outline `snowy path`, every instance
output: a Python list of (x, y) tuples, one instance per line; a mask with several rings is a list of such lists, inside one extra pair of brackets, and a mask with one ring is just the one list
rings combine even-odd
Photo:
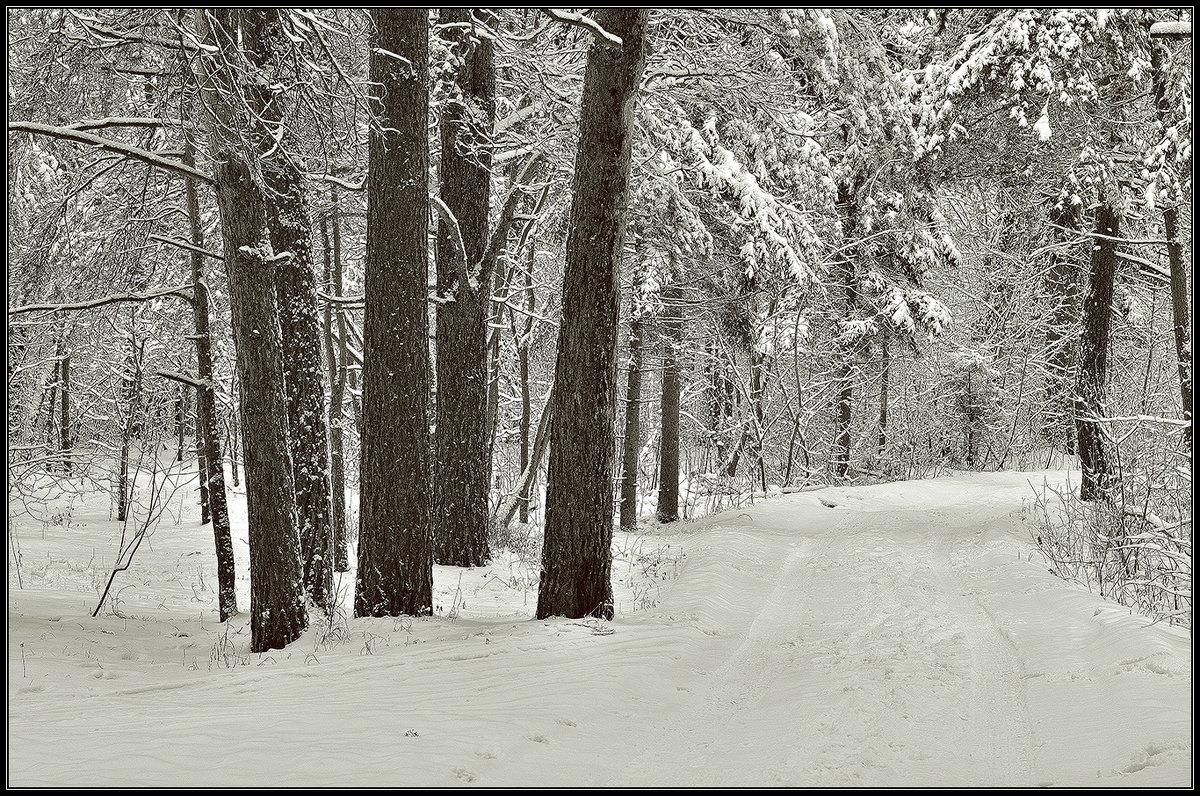
[[(165, 623), (90, 625), (10, 587), (10, 784), (736, 785), (867, 786), (1189, 785), (1191, 765), (1191, 642), (1188, 633), (1156, 625), (1051, 576), (1039, 563), (1013, 513), (1029, 490), (1025, 474), (1006, 473), (792, 495), (681, 527), (665, 541), (682, 544), (688, 554), (678, 579), (663, 583), (657, 607), (623, 614), (611, 626), (478, 615), (410, 622), (368, 620), (352, 623), (350, 642), (322, 646), (312, 638), (242, 668), (203, 670), (214, 636), (175, 638)], [(34, 677), (20, 677), (21, 641)], [(201, 657), (199, 672), (186, 667), (189, 654)], [(57, 624), (41, 615), (55, 610), (64, 616)], [(839, 504), (827, 509), (816, 494)]]

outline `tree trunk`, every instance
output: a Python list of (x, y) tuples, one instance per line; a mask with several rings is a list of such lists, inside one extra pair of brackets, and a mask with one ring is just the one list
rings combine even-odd
[(207, 105), (216, 114), (210, 131), (217, 202), (221, 220), (224, 262), (228, 276), (232, 326), (240, 391), (240, 415), (247, 497), (251, 587), (251, 651), (259, 652), (282, 647), (297, 638), (308, 624), (298, 532), (295, 489), (290, 454), (283, 348), (278, 309), (275, 268), (278, 260), (270, 244), (264, 194), (233, 131), (242, 125), (237, 120), (243, 110), (228, 103), (254, 89), (244, 84), (257, 81), (253, 75), (229, 68), (228, 62), (247, 49), (261, 48), (256, 10), (217, 9), (198, 13), (205, 37), (215, 44), (227, 62), (198, 81), (209, 95)]
[(877, 450), (880, 457), (884, 454), (887, 445), (888, 409), (891, 367), (889, 331), (885, 328), (882, 334), (880, 343), (881, 353), (881, 375)]
[(540, 619), (552, 616), (612, 618), (613, 612), (611, 577), (615, 419), (616, 352), (619, 323), (620, 264), (624, 239), (635, 99), (644, 64), (646, 9), (602, 8), (592, 12), (597, 24), (623, 40), (620, 47), (598, 39), (591, 44), (583, 85), (564, 280), (562, 319), (555, 373), (554, 411), (547, 485), (545, 538), (536, 617)]
[[(457, 232), (445, 218), (438, 226), (436, 251), (438, 296), (436, 334), (436, 421), (434, 562), (468, 567), (484, 565), (490, 558), (487, 536), (489, 477), (487, 327), (489, 274), (483, 272), (483, 256), (487, 244), (490, 191), (491, 131), (495, 100), (491, 38), (483, 37), (472, 43), (474, 20), (469, 8), (441, 8), (440, 17), (452, 52), (459, 67), (454, 79), (459, 91), (444, 105), (441, 117), (441, 199), (457, 221)], [(494, 14), (480, 9), (488, 18), (480, 21), (494, 23)]]
[[(333, 327), (334, 302), (326, 302), (323, 315), (323, 332), (328, 379), (330, 386), (329, 428), (331, 508), (335, 571), (344, 572), (349, 570), (346, 529), (343, 418), (342, 412), (345, 392), (345, 358), (335, 346)], [(340, 251), (333, 251), (330, 246), (329, 223), (340, 224), (335, 194), (331, 220), (322, 219), (320, 225), (324, 255), (324, 281), (327, 291), (334, 296), (341, 296), (341, 274)], [(342, 339), (338, 345), (345, 345)]]
[[(203, 277), (203, 256), (194, 249), (190, 255), (193, 294), (192, 307), (198, 378), (204, 386), (197, 391), (197, 423), (202, 450), (201, 465), (202, 512), (202, 522), (212, 521), (217, 563), (218, 597), (220, 618), (223, 623), (237, 613), (235, 571), (231, 529), (225, 486), (218, 413), (216, 407), (209, 328), (207, 285)], [(189, 178), (184, 182), (191, 240), (197, 250), (205, 247), (195, 180)], [(189, 141), (185, 147), (185, 164), (194, 165), (192, 146)], [(234, 468), (236, 485), (236, 462)]]
[(672, 285), (665, 288), (663, 292), (664, 313), (663, 322), (663, 363), (661, 383), (661, 423), (657, 512), (657, 519), (664, 524), (679, 519), (679, 436), (680, 414), (680, 374), (679, 359), (682, 336), (682, 316), (679, 302), (681, 298), (678, 288)]
[[(843, 359), (838, 367), (836, 379), (840, 385), (837, 398), (832, 453), (833, 474), (836, 479), (843, 480), (848, 476), (851, 445), (852, 407), (853, 397), (853, 351), (851, 345), (838, 346), (837, 352)], [(844, 297), (843, 319), (852, 320), (857, 300), (857, 292), (855, 280), (855, 269), (850, 261), (842, 260), (839, 269), (844, 288)], [(842, 209), (843, 237), (848, 240), (852, 238), (856, 224), (856, 206), (852, 189), (844, 185), (839, 188), (839, 205)]]
[[(1077, 342), (1074, 326), (1079, 316), (1080, 289), (1078, 272), (1072, 259), (1066, 252), (1051, 250), (1050, 265), (1046, 279), (1046, 288), (1051, 304), (1050, 316), (1045, 337), (1047, 369), (1043, 434), (1051, 446), (1068, 455), (1074, 455), (1076, 449), (1071, 395)], [(1056, 226), (1053, 234), (1056, 241), (1068, 240), (1079, 227), (1078, 209), (1064, 199), (1062, 205), (1053, 207), (1050, 212), (1050, 220)]]
[[(637, 500), (641, 435), (640, 411), (643, 359), (643, 320), (635, 305), (629, 328), (629, 360), (626, 396), (620, 508), (620, 527), (624, 530), (635, 530), (639, 521)], [(635, 301), (640, 286), (635, 284)]]
[(1104, 237), (1093, 240), (1088, 289), (1083, 308), (1083, 330), (1076, 386), (1077, 404), (1075, 413), (1082, 477), (1080, 498), (1089, 501), (1105, 498), (1113, 476), (1104, 442), (1104, 432), (1097, 419), (1104, 416), (1106, 400), (1107, 353), (1116, 264), (1116, 238), (1119, 233), (1119, 219), (1111, 206), (1104, 204), (1096, 210), (1096, 232)]
[[(526, 308), (529, 313), (524, 320), (524, 328), (518, 344), (518, 352), (521, 386), (522, 411), (520, 425), (520, 467), (523, 475), (530, 465), (531, 395), (529, 360), (529, 348), (532, 334), (533, 320), (532, 315), (536, 308), (536, 298), (533, 286), (533, 271), (535, 263), (536, 246), (531, 244), (528, 251), (528, 266), (525, 271), (524, 278)], [(529, 523), (530, 488), (526, 486), (519, 491), (520, 523)]]
[(69, 475), (72, 471), (72, 444), (70, 427), (71, 421), (70, 380), (70, 354), (67, 350), (59, 361), (60, 371), (60, 388), (59, 392), (60, 402), (59, 431), (61, 456), (63, 472)]
[(263, 8), (242, 10), (242, 52), (252, 74), (270, 76), (269, 80), (257, 79), (243, 89), (251, 137), (259, 155), (263, 181), (267, 227), (273, 251), (292, 255), (278, 260), (273, 268), (281, 336), (291, 455), (298, 516), (302, 567), (306, 591), (315, 604), (328, 609), (332, 591), (332, 511), (330, 497), (328, 440), (321, 369), (321, 338), (317, 314), (315, 272), (303, 170), (289, 151), (295, 146), (281, 103), (280, 75), (290, 76), (290, 55), (278, 51), (287, 41), (278, 9)]
[[(1182, 405), (1183, 418), (1190, 423), (1193, 417), (1193, 381), (1191, 339), (1191, 329), (1189, 292), (1181, 242), (1179, 238), (1178, 209), (1174, 204), (1168, 204), (1163, 210), (1169, 262), (1174, 334), (1176, 348)], [(1151, 50), (1151, 60), (1157, 117), (1165, 129), (1169, 123), (1170, 103), (1166, 95), (1166, 78), (1163, 72), (1163, 59), (1167, 46), (1163, 40), (1153, 40)], [(1184, 430), (1184, 451), (1191, 452), (1193, 429), (1189, 424)]]
[(428, 325), (427, 311), (428, 151), (427, 135), (429, 42), (426, 8), (373, 9), (376, 31), (370, 52), (369, 73), (379, 125), (369, 132), (363, 369), (363, 430), (361, 468), (361, 503), (355, 616), (422, 615), (432, 614), (432, 561), (430, 477)]

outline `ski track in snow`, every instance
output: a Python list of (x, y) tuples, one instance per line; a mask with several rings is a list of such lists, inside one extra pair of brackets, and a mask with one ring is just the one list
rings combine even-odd
[[(646, 542), (681, 544), (687, 554), (677, 579), (660, 583), (656, 607), (622, 612), (610, 625), (580, 620), (529, 621), (534, 602), (527, 591), (499, 588), (481, 572), (437, 567), (437, 601), (468, 600), (457, 618), (351, 620), (347, 641), (322, 644), (314, 628), (286, 650), (246, 657), (244, 666), (207, 668), (222, 634), (210, 617), (202, 626), (189, 573), (205, 552), (203, 529), (165, 528), (121, 584), (132, 583), (156, 561), (175, 567), (181, 594), (162, 600), (162, 583), (139, 585), (138, 619), (89, 618), (91, 594), (53, 588), (9, 585), (9, 785), (483, 785), (1106, 786), (1189, 785), (1191, 780), (1191, 640), (1188, 632), (1155, 624), (1047, 573), (1014, 512), (1044, 474), (998, 473), (787, 495), (675, 528)], [(231, 625), (230, 639), (245, 656), (245, 623)], [(30, 532), (20, 538), (25, 560), (41, 554)], [(617, 598), (631, 604), (628, 584), (620, 584)], [(614, 577), (636, 568), (617, 563)]]

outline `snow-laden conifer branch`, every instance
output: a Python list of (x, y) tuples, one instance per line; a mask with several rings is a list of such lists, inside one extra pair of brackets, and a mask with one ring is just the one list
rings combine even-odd
[(199, 180), (207, 184), (212, 184), (213, 180), (210, 176), (194, 168), (146, 149), (133, 145), (96, 135), (81, 129), (49, 125), (35, 122), (17, 121), (8, 123), (8, 131), (13, 132), (25, 132), (63, 139), (94, 146), (141, 161), (153, 166)]

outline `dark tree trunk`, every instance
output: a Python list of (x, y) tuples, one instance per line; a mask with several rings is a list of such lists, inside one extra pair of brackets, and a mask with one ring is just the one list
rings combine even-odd
[[(634, 530), (638, 523), (638, 507), (637, 500), (641, 435), (640, 411), (643, 359), (643, 321), (635, 306), (629, 327), (629, 360), (626, 395), (620, 507), (620, 527), (624, 530)], [(639, 288), (635, 284), (635, 297)]]
[(269, 79), (255, 80), (242, 91), (249, 113), (250, 134), (258, 150), (264, 186), (267, 227), (273, 251), (292, 255), (276, 262), (274, 272), (283, 357), (283, 365), (304, 582), (307, 593), (314, 603), (328, 609), (332, 591), (332, 512), (330, 496), (328, 439), (321, 368), (321, 337), (317, 313), (315, 271), (303, 171), (289, 151), (296, 146), (282, 107), (283, 94), (272, 86), (283, 76), (290, 76), (290, 55), (280, 52), (287, 42), (278, 9), (268, 8), (242, 10), (242, 52), (252, 73)]
[[(532, 420), (531, 413), (531, 393), (529, 359), (529, 347), (531, 342), (533, 322), (532, 314), (536, 311), (536, 298), (533, 286), (533, 271), (535, 263), (536, 246), (531, 244), (528, 251), (528, 266), (525, 271), (524, 278), (526, 308), (529, 314), (524, 320), (524, 326), (518, 345), (518, 355), (521, 385), (522, 413), (520, 423), (520, 468), (523, 475), (528, 468), (530, 463), (530, 433)], [(528, 524), (529, 518), (530, 492), (528, 486), (523, 486), (519, 493), (519, 522)]]
[[(1074, 331), (1079, 315), (1080, 288), (1078, 270), (1069, 254), (1056, 249), (1050, 253), (1050, 265), (1046, 279), (1046, 288), (1051, 304), (1050, 316), (1045, 336), (1047, 369), (1043, 434), (1052, 446), (1069, 455), (1075, 454), (1075, 436), (1071, 395), (1077, 345), (1077, 337)], [(1065, 199), (1063, 205), (1052, 207), (1049, 220), (1055, 225), (1054, 238), (1058, 241), (1069, 239), (1079, 227), (1078, 210)]]
[[(490, 558), (487, 537), (489, 477), (487, 330), (489, 276), (482, 261), (487, 243), (490, 190), (491, 136), (495, 90), (491, 38), (483, 37), (472, 43), (473, 16), (468, 8), (442, 8), (439, 21), (450, 26), (443, 32), (459, 65), (455, 79), (459, 92), (444, 105), (441, 117), (441, 199), (458, 223), (457, 233), (446, 219), (439, 223), (436, 249), (438, 302), (436, 332), (436, 424), (434, 561), (441, 564), (470, 567), (484, 565)], [(481, 10), (488, 18), (480, 20), (494, 25), (494, 15)]]
[(361, 470), (361, 502), (355, 616), (424, 615), (432, 613), (432, 560), (430, 475), (428, 325), (427, 315), (428, 149), (427, 131), (429, 46), (427, 13), (424, 8), (373, 9), (376, 32), (372, 42), (369, 72), (380, 127), (369, 132), (363, 369), (363, 428)]
[(130, 470), (130, 457), (134, 438), (137, 431), (137, 418), (140, 402), (143, 373), (142, 368), (144, 342), (139, 344), (136, 335), (135, 316), (131, 314), (130, 349), (122, 375), (122, 398), (125, 404), (123, 422), (121, 432), (121, 448), (118, 466), (117, 501), (116, 521), (125, 523), (129, 516), (129, 502), (131, 497)]
[(70, 475), (72, 468), (72, 442), (71, 438), (70, 365), (71, 358), (68, 350), (59, 361), (60, 371), (60, 387), (59, 394), (60, 400), (59, 433), (60, 449), (63, 472)]
[[(237, 139), (232, 136), (241, 109), (226, 103), (257, 88), (244, 85), (255, 78), (225, 66), (200, 79), (209, 94), (208, 106), (217, 114), (211, 132), (216, 194), (221, 220), (224, 262), (228, 276), (233, 337), (236, 350), (248, 516), (251, 589), (251, 651), (258, 652), (283, 647), (301, 634), (307, 623), (294, 482), (290, 454), (283, 348), (276, 289), (276, 257), (270, 244), (263, 190), (253, 179), (251, 169)], [(200, 13), (201, 19), (213, 18), (207, 36), (228, 60), (247, 50), (262, 50), (258, 12), (233, 9), (218, 9)]]
[[(202, 523), (212, 520), (217, 562), (218, 596), (220, 618), (223, 623), (237, 613), (235, 573), (235, 562), (225, 486), (218, 413), (216, 407), (209, 326), (207, 285), (203, 277), (203, 259), (199, 251), (192, 251), (190, 257), (193, 292), (192, 306), (198, 377), (204, 386), (197, 391), (197, 423), (202, 450), (201, 463)], [(186, 179), (185, 188), (191, 241), (196, 248), (203, 249), (205, 245), (200, 219), (200, 212), (195, 180)], [(185, 149), (185, 163), (193, 166), (192, 148), (190, 142)]]
[(679, 436), (680, 414), (680, 373), (679, 358), (682, 335), (682, 319), (679, 290), (674, 286), (668, 286), (663, 292), (664, 313), (663, 322), (663, 351), (660, 406), (661, 424), (657, 510), (657, 519), (664, 524), (679, 519)]
[(887, 445), (888, 409), (891, 367), (890, 346), (890, 332), (885, 328), (882, 334), (880, 343), (881, 355), (881, 377), (877, 450), (879, 457), (883, 455)]
[[(325, 360), (327, 364), (327, 376), (330, 386), (329, 430), (331, 504), (334, 553), (334, 569), (341, 573), (349, 570), (346, 529), (343, 420), (342, 408), (345, 392), (345, 358), (335, 346), (333, 326), (334, 302), (326, 302), (323, 314), (323, 335), (325, 343)], [(320, 221), (324, 256), (324, 281), (327, 291), (334, 296), (341, 296), (341, 274), (340, 251), (334, 252), (330, 247), (329, 223), (339, 224), (335, 194), (332, 219)], [(344, 345), (344, 338), (337, 343)]]
[[(837, 369), (837, 380), (840, 386), (837, 399), (832, 454), (833, 476), (840, 481), (848, 476), (851, 445), (851, 436), (853, 393), (853, 358), (855, 354), (852, 345), (838, 346), (838, 355), (842, 357)], [(844, 293), (843, 320), (852, 320), (857, 302), (857, 290), (854, 265), (847, 260), (842, 260), (838, 270), (843, 281)], [(843, 238), (850, 240), (855, 232), (857, 211), (852, 189), (844, 185), (839, 188), (839, 205), (842, 209)]]
[[(1178, 208), (1173, 204), (1168, 204), (1163, 210), (1168, 252), (1174, 331), (1182, 405), (1183, 418), (1190, 423), (1193, 417), (1193, 374), (1192, 365), (1190, 305), (1187, 277), (1179, 235)], [(1151, 55), (1155, 103), (1158, 118), (1165, 128), (1169, 123), (1171, 106), (1166, 94), (1166, 77), (1163, 73), (1163, 57), (1167, 52), (1167, 44), (1159, 39), (1152, 42)], [(1193, 430), (1190, 425), (1184, 429), (1184, 449), (1190, 453), (1192, 444)]]
[(177, 445), (176, 450), (176, 462), (181, 463), (184, 459), (185, 438), (186, 434), (185, 427), (186, 412), (185, 403), (185, 388), (181, 385), (177, 391), (175, 405), (176, 441)]
[(1083, 307), (1083, 329), (1076, 386), (1077, 404), (1075, 413), (1082, 477), (1080, 496), (1082, 500), (1092, 501), (1105, 497), (1113, 475), (1104, 442), (1103, 430), (1097, 419), (1104, 416), (1106, 399), (1107, 356), (1116, 264), (1117, 237), (1119, 233), (1119, 219), (1111, 206), (1104, 204), (1096, 210), (1096, 233), (1103, 236), (1093, 240), (1088, 288)]
[(615, 434), (616, 349), (619, 325), (619, 276), (625, 228), (635, 99), (644, 64), (646, 9), (602, 8), (592, 12), (597, 23), (623, 40), (623, 46), (593, 40), (584, 77), (564, 280), (562, 320), (555, 371), (554, 412), (547, 483), (546, 524), (536, 617), (612, 617), (611, 552)]

